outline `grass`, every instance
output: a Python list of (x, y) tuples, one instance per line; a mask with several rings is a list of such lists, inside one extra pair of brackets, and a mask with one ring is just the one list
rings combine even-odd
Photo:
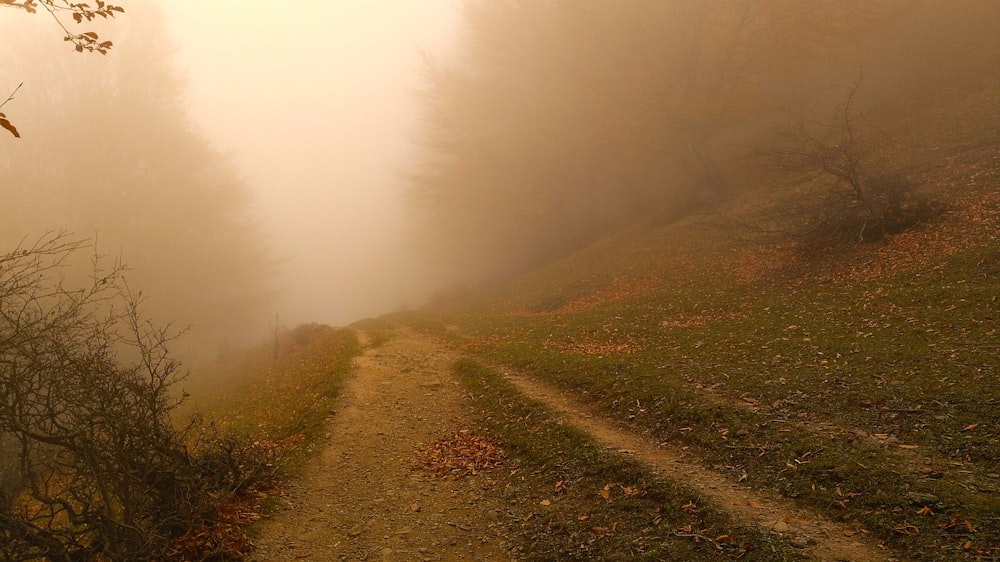
[(354, 323), (349, 327), (355, 330), (364, 332), (368, 339), (366, 346), (375, 348), (383, 346), (390, 341), (396, 335), (396, 325), (386, 319), (380, 318), (367, 318)]
[(505, 491), (523, 540), (523, 557), (532, 560), (570, 559), (633, 560), (716, 560), (729, 557), (751, 560), (802, 560), (801, 552), (773, 535), (735, 521), (720, 507), (699, 498), (698, 491), (659, 478), (636, 461), (604, 449), (580, 431), (561, 423), (545, 405), (524, 398), (496, 372), (472, 360), (462, 360), (454, 367), (478, 412), (480, 422), (509, 454)]
[(352, 330), (313, 325), (304, 325), (280, 335), (277, 344), (267, 344), (218, 362), (193, 373), (182, 385), (191, 396), (176, 413), (180, 421), (196, 413), (214, 426), (222, 436), (232, 437), (242, 442), (258, 441), (276, 444), (285, 454), (281, 469), (287, 476), (296, 473), (324, 436), (325, 421), (334, 411), (336, 401), (351, 366), (351, 360), (362, 351), (356, 335)]
[(834, 519), (869, 532), (898, 554), (912, 560), (1000, 559), (1000, 320), (1000, 135), (1000, 109), (995, 95), (978, 100), (975, 121), (948, 120), (935, 113), (927, 122), (950, 129), (935, 136), (915, 125), (913, 130), (929, 137), (912, 153), (893, 156), (919, 171), (923, 192), (951, 209), (946, 215), (881, 241), (807, 259), (785, 243), (759, 244), (725, 234), (713, 216), (654, 222), (615, 236), (469, 302), (457, 312), (411, 320), (427, 326), (460, 326), (470, 353), (556, 385), (601, 409), (607, 416), (698, 453), (706, 464), (761, 488), (771, 488)]

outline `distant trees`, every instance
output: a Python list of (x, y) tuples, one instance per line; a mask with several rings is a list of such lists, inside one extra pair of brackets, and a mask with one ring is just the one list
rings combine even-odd
[(25, 91), (19, 98), (19, 111), (31, 121), (31, 131), (0, 154), (0, 244), (11, 246), (27, 234), (62, 229), (93, 238), (102, 251), (121, 253), (132, 269), (128, 273), (130, 284), (150, 296), (148, 311), (152, 317), (167, 318), (194, 329), (183, 345), (199, 344), (209, 349), (222, 342), (240, 340), (258, 319), (263, 324), (271, 297), (272, 262), (250, 206), (249, 193), (233, 168), (195, 129), (184, 112), (183, 83), (170, 66), (171, 47), (157, 13), (136, 12), (118, 25), (121, 47), (106, 57), (74, 57), (42, 34), (12, 33), (4, 41), (21, 41), (27, 48), (6, 50), (0, 57), (1, 66), (25, 79)]
[(467, 243), (465, 256), (486, 255), (500, 268), (565, 252), (628, 217), (667, 205), (679, 206), (718, 197), (727, 191), (727, 172), (735, 144), (787, 105), (805, 99), (843, 76), (834, 62), (843, 48), (893, 20), (909, 5), (905, 0), (814, 2), (807, 5), (789, 0), (719, 2), (643, 0), (562, 2), (551, 0), (534, 2), (470, 0), (463, 5), (464, 33), (461, 56), (451, 64), (429, 62), (423, 99), (426, 119), (422, 139), (428, 151), (413, 175), (413, 194), (441, 227), (442, 238), (455, 237)]

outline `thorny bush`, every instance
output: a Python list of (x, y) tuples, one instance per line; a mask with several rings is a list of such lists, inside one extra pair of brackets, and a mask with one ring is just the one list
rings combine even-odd
[(0, 257), (0, 560), (139, 560), (165, 557), (192, 527), (211, 528), (226, 500), (235, 498), (262, 476), (271, 459), (247, 453), (253, 449), (222, 441), (204, 443), (194, 452), (187, 445), (199, 427), (195, 422), (180, 430), (171, 423), (170, 412), (178, 403), (170, 389), (181, 377), (178, 363), (171, 358), (167, 348), (174, 336), (140, 317), (140, 295), (133, 294), (125, 283), (123, 265), (93, 256), (89, 277), (76, 283), (84, 288), (71, 288), (71, 258), (90, 246), (63, 233), (49, 234)]

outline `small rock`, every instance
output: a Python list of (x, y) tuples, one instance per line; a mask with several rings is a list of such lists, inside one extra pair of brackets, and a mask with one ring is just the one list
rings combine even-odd
[(352, 538), (356, 538), (362, 534), (362, 530), (360, 527), (354, 526), (356, 527), (353, 527), (347, 531), (348, 536)]
[(781, 533), (787, 533), (790, 529), (789, 525), (783, 521), (778, 520), (770, 527), (775, 531)]

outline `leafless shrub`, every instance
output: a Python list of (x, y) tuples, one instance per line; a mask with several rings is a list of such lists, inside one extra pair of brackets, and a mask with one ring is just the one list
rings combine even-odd
[(141, 318), (139, 297), (125, 285), (122, 265), (94, 257), (91, 277), (75, 289), (63, 277), (65, 264), (88, 245), (59, 232), (0, 256), (0, 445), (5, 461), (0, 464), (0, 558), (7, 560), (131, 560), (156, 558), (194, 523), (211, 520), (218, 496), (238, 491), (254, 473), (242, 465), (250, 461), (239, 447), (218, 444), (206, 455), (192, 455), (186, 446), (187, 436), (172, 425), (169, 413), (177, 404), (169, 389), (180, 377), (179, 364), (169, 357), (170, 332)]
[(806, 248), (873, 241), (914, 226), (936, 213), (935, 205), (919, 196), (916, 191), (917, 183), (908, 177), (905, 172), (877, 153), (879, 143), (888, 142), (863, 127), (866, 116), (855, 111), (854, 106), (860, 80), (853, 87), (833, 117), (828, 119), (798, 118), (797, 123), (777, 131), (775, 147), (755, 152), (755, 157), (777, 172), (784, 182), (795, 189), (795, 195), (773, 208), (758, 230), (797, 236)]

